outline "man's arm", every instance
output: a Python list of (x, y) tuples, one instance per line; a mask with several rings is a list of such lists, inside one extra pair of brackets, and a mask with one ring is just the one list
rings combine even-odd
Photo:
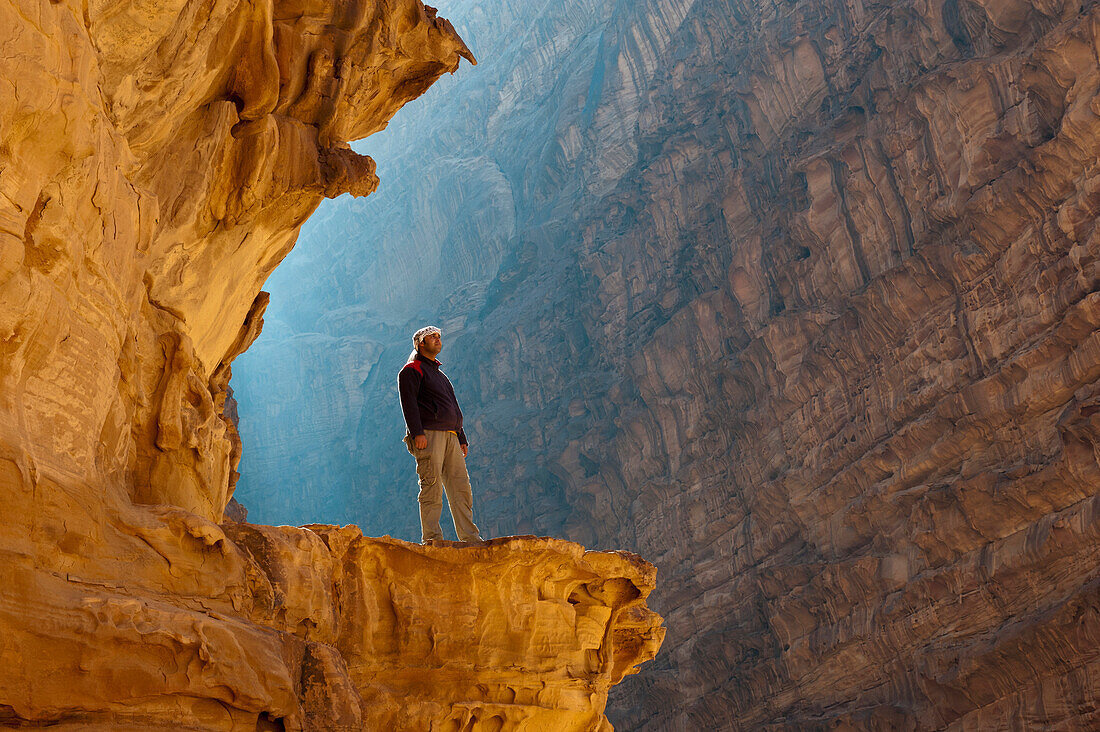
[(399, 389), (402, 411), (409, 433), (415, 437), (425, 435), (421, 422), (417, 398), (422, 377), (413, 367), (405, 366), (399, 374)]

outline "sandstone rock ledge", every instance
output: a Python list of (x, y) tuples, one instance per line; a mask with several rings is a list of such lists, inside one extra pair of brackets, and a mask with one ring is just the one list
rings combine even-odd
[(567, 541), (534, 537), (507, 537), (472, 546), (421, 546), (389, 538), (365, 538), (356, 527), (270, 527), (228, 522), (222, 527), (176, 509), (138, 509), (112, 528), (123, 554), (113, 568), (135, 567), (126, 579), (107, 580), (103, 556), (71, 559), (71, 573), (41, 571), (30, 562), (4, 561), (0, 613), (0, 723), (69, 729), (314, 730), (609, 730), (603, 712), (609, 688), (655, 654), (664, 636), (660, 618), (646, 607), (656, 569), (632, 553), (592, 552)]

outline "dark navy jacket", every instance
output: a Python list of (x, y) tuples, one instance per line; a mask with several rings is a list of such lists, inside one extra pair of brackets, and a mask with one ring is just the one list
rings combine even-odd
[(451, 382), (440, 369), (440, 362), (427, 359), (419, 353), (400, 370), (398, 382), (402, 409), (409, 434), (415, 436), (424, 434), (424, 430), (437, 430), (456, 431), (461, 445), (468, 443), (462, 427), (463, 418)]

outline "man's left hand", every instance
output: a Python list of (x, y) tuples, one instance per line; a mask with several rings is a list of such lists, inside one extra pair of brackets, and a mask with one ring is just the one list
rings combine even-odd
[(464, 444), (460, 445), (462, 453), (465, 459), (468, 456), (469, 448), (468, 444)]

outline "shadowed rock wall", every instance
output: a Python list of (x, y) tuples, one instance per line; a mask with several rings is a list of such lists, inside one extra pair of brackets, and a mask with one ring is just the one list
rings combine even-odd
[[(667, 652), (615, 697), (612, 718), (629, 729), (852, 726), (866, 729), (1097, 726), (1097, 424), (1100, 300), (1097, 290), (1100, 7), (1082, 0), (907, 0), (903, 2), (643, 2), (603, 6), (559, 2), (518, 18), (488, 2), (458, 20), (503, 60), (455, 82), (467, 103), (452, 116), (410, 122), (396, 139), (426, 139), (425, 166), (448, 164), (462, 183), (352, 208), (365, 228), (346, 245), (363, 256), (366, 273), (346, 278), (317, 258), (304, 263), (290, 296), (305, 301), (311, 279), (330, 283), (331, 306), (354, 307), (390, 330), (364, 358), (373, 368), (361, 383), (343, 433), (358, 430), (349, 465), (381, 455), (394, 466), (374, 479), (354, 478), (341, 510), (410, 535), (416, 523), (410, 460), (401, 453), (393, 384), (412, 326), (434, 319), (449, 333), (443, 359), (465, 402), (480, 516), (488, 533), (555, 532), (590, 544), (627, 546), (655, 559), (663, 578), (653, 605), (670, 619)], [(375, 284), (406, 276), (422, 260), (420, 312), (400, 308), (408, 292)], [(375, 221), (418, 221), (404, 233), (420, 259), (394, 255), (395, 228), (377, 238)], [(484, 207), (511, 199), (515, 213), (484, 219)], [(322, 332), (306, 314), (283, 321), (299, 332)], [(485, 242), (484, 264), (466, 255)], [(426, 178), (410, 158), (409, 181)]]

